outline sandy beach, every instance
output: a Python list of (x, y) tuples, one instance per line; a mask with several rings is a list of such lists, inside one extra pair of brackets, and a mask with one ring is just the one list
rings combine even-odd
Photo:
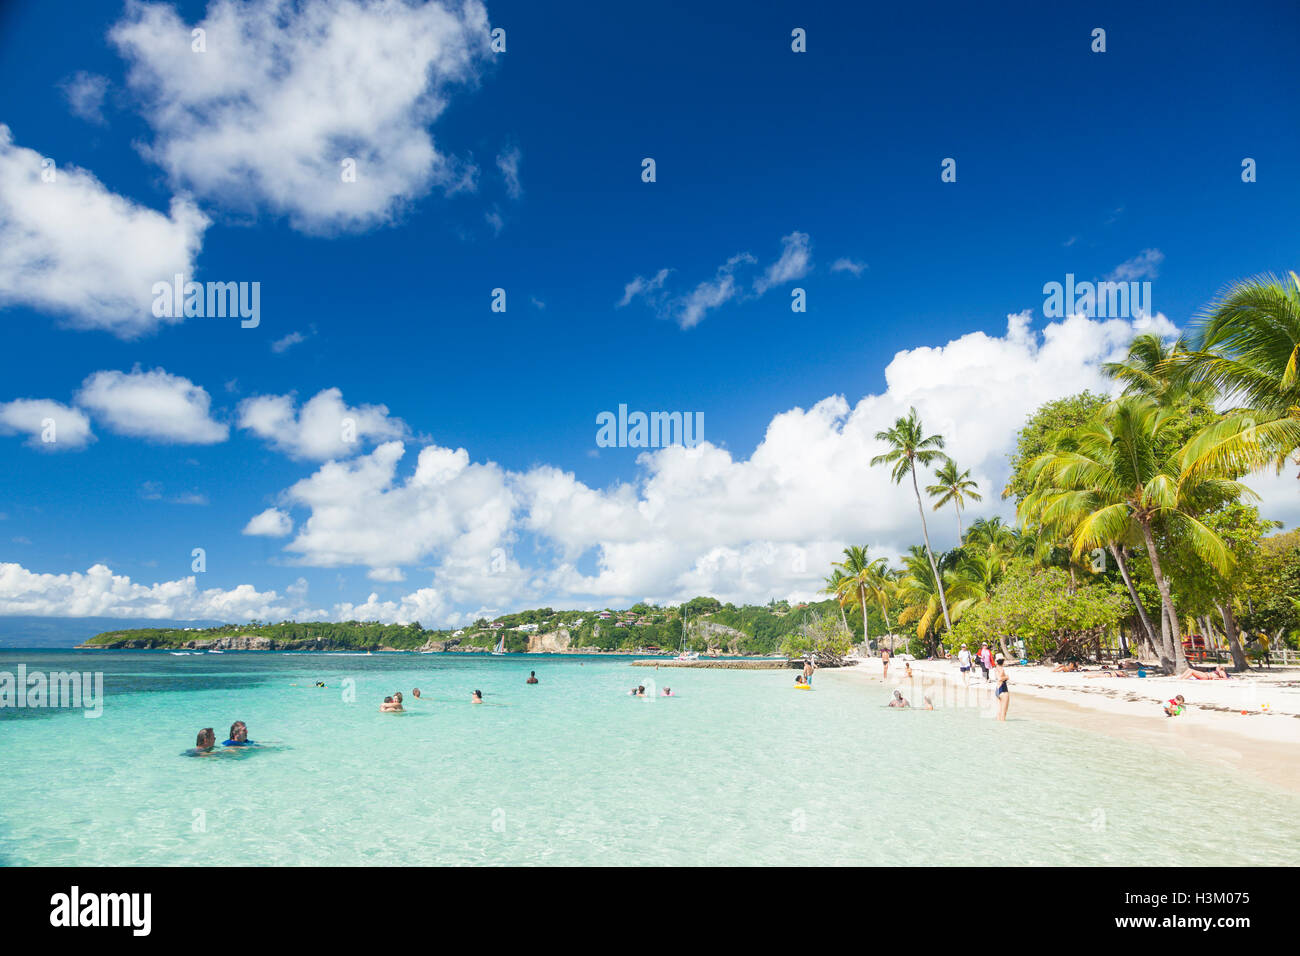
[[(1225, 681), (1199, 681), (1164, 677), (1092, 678), (1098, 670), (1060, 674), (1045, 665), (1008, 667), (1012, 697), (1008, 718), (1044, 720), (1173, 750), (1197, 760), (1215, 763), (1227, 769), (1245, 771), (1270, 784), (1300, 793), (1300, 669), (1292, 668), (1257, 671)], [(911, 661), (913, 678), (905, 678), (904, 662), (896, 659), (890, 664), (888, 685), (880, 687), (882, 695), (896, 687), (917, 707), (928, 694), (936, 707), (980, 707), (992, 715), (992, 683), (983, 682), (976, 667), (969, 686), (963, 685), (956, 661)], [(881, 684), (882, 663), (873, 657), (844, 670), (821, 670), (816, 679)], [(1188, 706), (1179, 717), (1167, 718), (1161, 709), (1165, 701), (1182, 693)]]

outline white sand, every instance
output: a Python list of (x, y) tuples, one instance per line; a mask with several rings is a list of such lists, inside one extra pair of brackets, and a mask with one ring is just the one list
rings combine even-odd
[[(1201, 681), (1165, 677), (1089, 678), (1099, 670), (1055, 674), (1048, 666), (1007, 667), (1011, 697), (1009, 718), (1040, 719), (1173, 749), (1186, 755), (1249, 772), (1273, 784), (1300, 792), (1300, 668), (1255, 671), (1229, 680)], [(881, 685), (882, 663), (874, 657), (846, 670), (822, 670), (816, 679), (848, 680), (879, 687), (883, 701), (896, 686), (914, 707), (928, 694), (936, 707), (974, 706), (992, 714), (993, 684), (983, 682), (977, 666), (968, 686), (964, 687), (956, 661), (911, 661), (913, 679), (906, 679), (904, 662), (896, 659), (890, 663), (888, 685)], [(1183, 714), (1169, 719), (1162, 711), (1163, 704), (1180, 693), (1188, 704)]]

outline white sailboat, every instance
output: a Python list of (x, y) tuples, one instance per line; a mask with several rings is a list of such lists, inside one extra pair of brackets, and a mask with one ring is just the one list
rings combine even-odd
[(499, 637), (497, 644), (491, 653), (494, 656), (504, 656), (505, 652), (505, 645), (504, 632)]
[(682, 627), (682, 636), (679, 648), (679, 655), (674, 659), (683, 662), (694, 661), (699, 659), (699, 652), (687, 652), (685, 649), (685, 643), (687, 632), (687, 614), (685, 606), (683, 604), (682, 613), (683, 622)]

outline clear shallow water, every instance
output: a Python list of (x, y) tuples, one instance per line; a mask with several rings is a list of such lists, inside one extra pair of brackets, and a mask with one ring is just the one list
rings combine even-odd
[[(1175, 755), (1040, 722), (1013, 719), (1001, 726), (972, 710), (894, 711), (884, 707), (889, 692), (822, 671), (813, 692), (793, 691), (788, 671), (651, 670), (629, 666), (630, 658), (232, 653), (175, 657), (163, 652), (0, 652), (0, 670), (103, 670), (107, 702), (99, 720), (71, 711), (0, 710), (0, 863), (11, 865), (456, 864), (1059, 864), (1300, 864), (1300, 840), (1287, 827), (1300, 817), (1300, 797)], [(200, 727), (214, 726), (220, 741), (238, 717), (266, 747), (238, 760), (182, 758)], [(648, 701), (625, 696), (630, 686), (658, 678), (681, 697)], [(377, 703), (397, 689), (406, 696), (407, 715), (380, 714)], [(1230, 832), (1202, 839), (1197, 821), (1221, 820)], [(343, 700), (346, 679), (355, 681), (355, 704)], [(473, 689), (483, 689), (488, 704), (470, 705)], [(412, 700), (417, 685), (432, 701)], [(522, 683), (535, 668), (540, 685)]]

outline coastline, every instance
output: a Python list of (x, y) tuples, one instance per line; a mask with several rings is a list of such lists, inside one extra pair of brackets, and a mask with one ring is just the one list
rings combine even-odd
[[(1042, 665), (1008, 667), (1012, 697), (1008, 718), (1041, 720), (1176, 752), (1192, 759), (1214, 763), (1229, 771), (1242, 771), (1276, 787), (1300, 794), (1300, 672), (1294, 669), (1257, 672), (1228, 681), (1194, 681), (1170, 677), (1088, 678), (1088, 673), (1056, 673)], [(882, 661), (873, 657), (846, 669), (824, 669), (817, 678), (843, 679), (890, 690), (898, 687), (915, 706), (929, 693), (936, 707), (951, 706), (991, 707), (993, 685), (973, 677), (969, 687), (963, 686), (955, 661), (912, 661), (912, 681), (895, 679), (904, 672), (904, 661), (891, 662), (889, 683), (881, 685)], [(1160, 709), (1164, 702), (1183, 693), (1189, 706), (1179, 717), (1167, 718)]]

